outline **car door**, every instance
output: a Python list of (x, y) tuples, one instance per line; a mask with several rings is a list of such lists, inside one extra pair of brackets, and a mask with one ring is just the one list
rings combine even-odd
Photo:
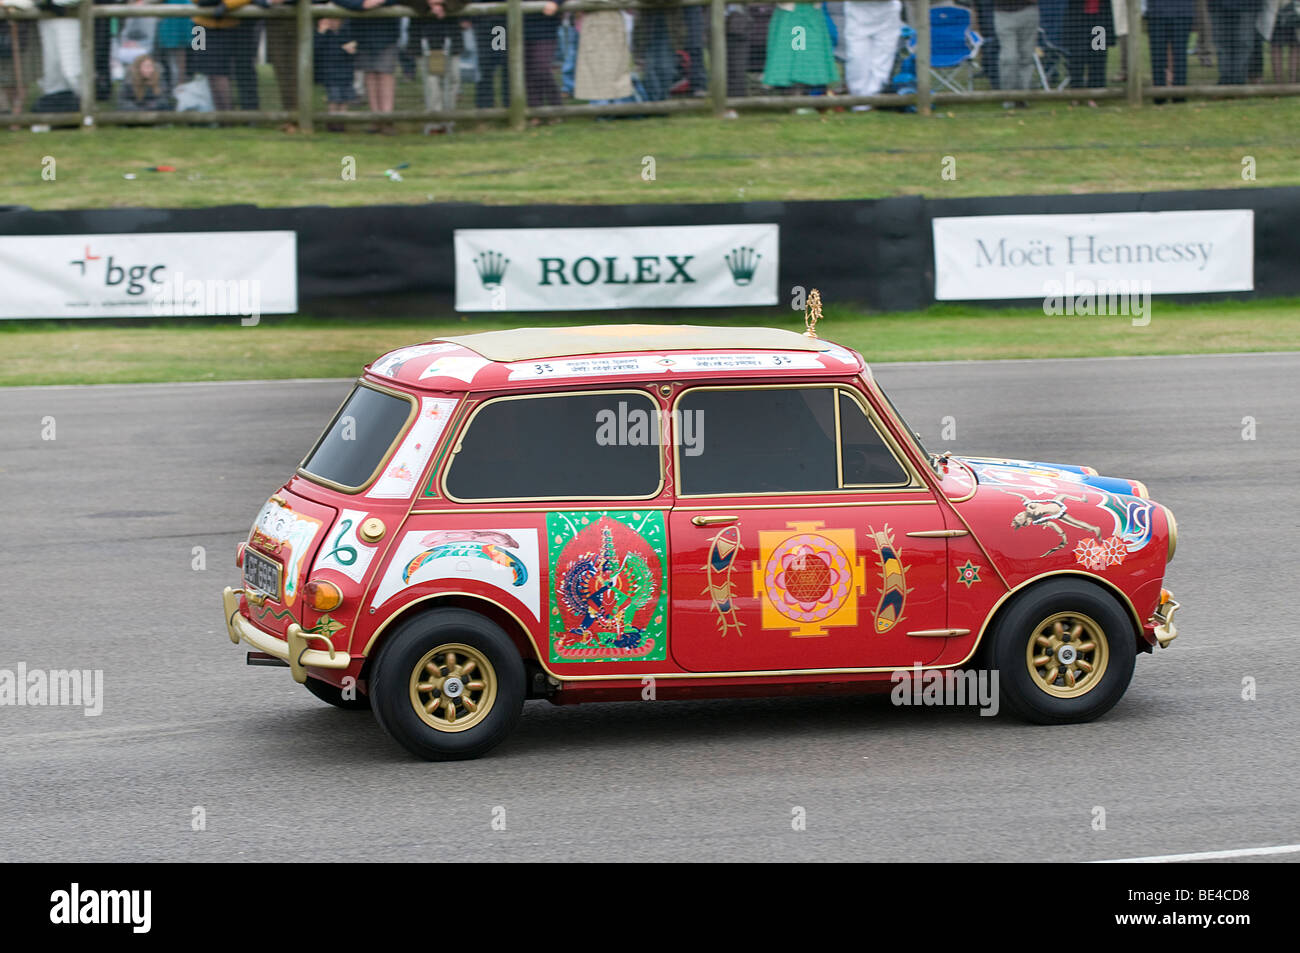
[(682, 391), (674, 404), (676, 497), (668, 523), (674, 593), (671, 614), (673, 660), (692, 672), (736, 672), (903, 667), (932, 660), (943, 646), (946, 623), (947, 556), (944, 515), (930, 489), (892, 440), (862, 393), (849, 385), (794, 383), (780, 386), (699, 386)]
[(525, 622), (536, 638), (543, 663), (553, 671), (584, 676), (662, 671), (668, 655), (667, 509), (660, 402), (648, 389), (625, 388), (484, 396), (453, 445), (441, 488), (452, 509), (412, 515), (419, 528), (408, 531), (409, 545), (394, 562), (426, 580), (439, 575), (457, 591), (489, 599)]

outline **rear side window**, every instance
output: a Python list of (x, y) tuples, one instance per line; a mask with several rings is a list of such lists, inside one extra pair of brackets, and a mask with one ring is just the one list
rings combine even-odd
[(354, 390), (302, 465), (302, 470), (311, 477), (346, 490), (358, 490), (369, 484), (385, 461), (414, 412), (414, 400), (360, 385)]
[(607, 498), (632, 499), (656, 497), (662, 484), (657, 404), (644, 392), (625, 391), (498, 398), (485, 403), (473, 416), (448, 469), (444, 485), (450, 498), (465, 501), (584, 499)]
[(676, 406), (683, 422), (702, 435), (697, 453), (678, 452), (682, 496), (828, 492), (859, 487), (905, 486), (910, 478), (856, 399), (834, 387), (770, 388), (699, 389), (686, 392)]

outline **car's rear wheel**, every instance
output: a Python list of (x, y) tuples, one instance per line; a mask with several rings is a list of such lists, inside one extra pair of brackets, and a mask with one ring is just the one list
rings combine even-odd
[(518, 722), (525, 695), (525, 671), (517, 649), (501, 628), (481, 615), (464, 609), (438, 609), (401, 623), (381, 648), (369, 681), (375, 716), (387, 733), (411, 752), (428, 760), (452, 760), (478, 757), (502, 741)]
[(1041, 724), (1063, 724), (1091, 721), (1111, 709), (1122, 696), (1132, 677), (1137, 645), (1130, 618), (1115, 597), (1098, 586), (1081, 579), (1057, 579), (1037, 585), (1018, 597), (996, 623), (991, 646), (991, 664), (999, 671), (1000, 693), (1011, 709), (1028, 720)]
[(305, 686), (313, 695), (333, 706), (344, 710), (355, 711), (370, 710), (371, 706), (369, 697), (357, 690), (354, 686), (346, 692), (341, 688), (315, 678), (308, 677)]

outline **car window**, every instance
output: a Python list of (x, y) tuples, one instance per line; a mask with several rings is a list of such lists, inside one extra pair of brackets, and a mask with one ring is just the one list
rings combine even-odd
[(839, 392), (841, 439), (842, 479), (844, 486), (877, 486), (904, 485), (909, 482), (909, 477), (861, 405), (848, 394)]
[(463, 501), (621, 498), (625, 500), (657, 496), (662, 480), (657, 403), (643, 392), (624, 391), (500, 398), (487, 402), (474, 414), (449, 465), (445, 485), (450, 498)]
[(324, 482), (355, 490), (368, 484), (385, 460), (413, 413), (413, 400), (365, 386), (357, 386), (331, 422), (323, 435), (302, 465), (302, 470), (310, 476)]
[(889, 406), (898, 422), (911, 437), (924, 456), (930, 456), (930, 452), (926, 447), (920, 433), (912, 428), (901, 414), (888, 393), (883, 388), (877, 387), (880, 394)]
[(698, 455), (679, 453), (682, 493), (689, 495), (825, 491), (838, 488), (835, 430), (835, 391), (831, 388), (749, 388), (745, 389), (699, 389), (686, 392), (677, 404), (683, 430), (692, 425), (701, 436)]
[[(862, 485), (905, 485), (909, 478), (854, 398), (832, 387), (793, 387), (789, 388), (706, 388), (687, 391), (678, 402), (679, 426), (683, 433), (693, 430), (699, 439), (695, 453), (684, 447), (678, 452), (682, 495), (744, 494), (826, 492)], [(841, 479), (835, 402), (839, 401), (844, 432), (845, 471)]]

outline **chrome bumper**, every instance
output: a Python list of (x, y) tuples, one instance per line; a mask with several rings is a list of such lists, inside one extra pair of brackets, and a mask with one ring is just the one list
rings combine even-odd
[[(307, 678), (306, 669), (310, 667), (330, 669), (347, 669), (353, 661), (348, 653), (337, 651), (325, 636), (307, 633), (298, 623), (290, 623), (286, 633), (286, 639), (282, 640), (257, 628), (239, 612), (239, 598), (244, 590), (225, 587), (223, 599), (228, 635), (232, 643), (238, 644), (242, 640), (258, 651), (268, 654), (287, 662), (295, 681), (305, 683)], [(329, 650), (313, 649), (308, 647), (312, 640), (324, 641)]]
[(1174, 615), (1180, 607), (1179, 603), (1170, 598), (1158, 607), (1150, 620), (1155, 623), (1154, 634), (1159, 645), (1163, 648), (1168, 646), (1177, 636), (1178, 632), (1174, 622)]

